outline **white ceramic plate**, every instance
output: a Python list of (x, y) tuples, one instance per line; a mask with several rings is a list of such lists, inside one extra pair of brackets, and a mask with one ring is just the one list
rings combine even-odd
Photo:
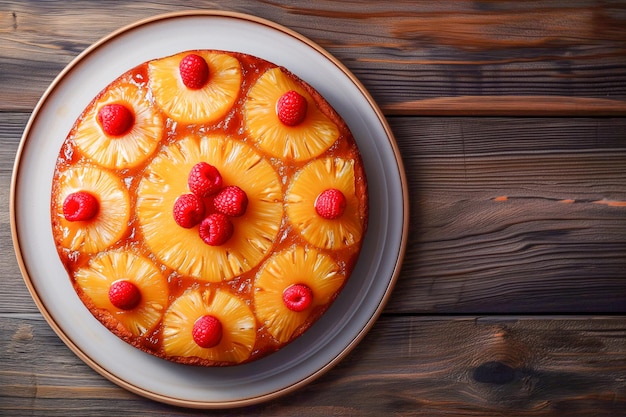
[[(169, 14), (139, 22), (114, 33), (92, 46), (73, 61), (55, 80), (39, 102), (24, 133), (16, 161), (11, 192), (11, 216), (13, 237), (17, 255), (26, 284), (43, 315), (62, 340), (84, 361), (103, 376), (133, 392), (165, 403), (198, 408), (220, 408), (248, 405), (276, 397), (308, 383), (335, 365), (359, 342), (378, 317), (394, 285), (404, 253), (408, 222), (407, 187), (400, 156), (391, 132), (381, 112), (358, 80), (332, 56), (311, 41), (279, 25), (252, 16), (224, 12), (204, 11)], [(360, 258), (349, 283), (328, 312), (304, 335), (282, 350), (256, 362), (227, 368), (198, 368), (168, 362), (144, 353), (123, 342), (96, 321), (76, 296), (55, 249), (50, 224), (50, 187), (57, 154), (74, 121), (97, 93), (125, 71), (148, 60), (173, 54), (187, 49), (218, 49), (248, 53), (286, 67), (317, 89), (347, 122), (360, 148), (368, 179), (370, 200), (370, 223)]]

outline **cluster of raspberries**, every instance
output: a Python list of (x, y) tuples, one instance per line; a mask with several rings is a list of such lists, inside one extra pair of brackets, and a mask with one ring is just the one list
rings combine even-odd
[(177, 224), (184, 228), (191, 228), (199, 224), (199, 236), (207, 244), (213, 246), (219, 246), (224, 244), (233, 236), (234, 228), (230, 217), (238, 217), (245, 214), (249, 200), (244, 190), (235, 185), (223, 186), (222, 176), (215, 167), (205, 162), (201, 162), (193, 166), (188, 177), (188, 186), (191, 193), (181, 195), (176, 199), (173, 209), (173, 215)]

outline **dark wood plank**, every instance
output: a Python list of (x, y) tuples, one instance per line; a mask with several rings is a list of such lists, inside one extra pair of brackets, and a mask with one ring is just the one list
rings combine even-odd
[[(626, 115), (626, 2), (563, 1), (551, 0), (523, 2), (457, 0), (452, 2), (415, 1), (411, 2), (340, 2), (328, 1), (306, 2), (253, 2), (237, 0), (212, 2), (211, 8), (249, 13), (289, 27), (312, 39), (340, 59), (363, 82), (387, 114), (604, 115)], [(29, 111), (63, 67), (91, 44), (115, 30), (138, 20), (166, 12), (207, 8), (206, 2), (190, 1), (183, 4), (153, 1), (99, 3), (83, 0), (72, 3), (71, 12), (63, 3), (40, 1), (4, 1), (0, 10), (0, 110)]]
[[(626, 312), (626, 158), (626, 119), (409, 118), (389, 118), (404, 159), (409, 185), (411, 213), (408, 249), (400, 278), (387, 311), (391, 313), (579, 313)], [(0, 282), (0, 293), (5, 295), (0, 312), (33, 312), (33, 305), (22, 281), (10, 245), (8, 204), (0, 215), (0, 235), (2, 239), (0, 262), (6, 278)], [(28, 114), (0, 113), (0, 195), (8, 202), (11, 169), (22, 126), (26, 123)]]
[[(441, 415), (470, 416), (620, 416), (626, 409), (626, 321), (621, 318), (590, 319), (508, 318), (452, 318), (390, 317), (384, 316), (348, 357), (328, 373), (306, 387), (275, 401), (241, 409), (211, 412), (216, 416), (254, 415), (361, 416), (437, 416)], [(14, 416), (109, 416), (123, 409), (128, 416), (163, 416), (206, 415), (201, 410), (186, 410), (150, 401), (125, 391), (96, 374), (68, 350), (38, 315), (2, 315), (0, 322), (0, 414)]]
[(0, 211), (0, 269), (1, 273), (0, 286), (0, 313), (11, 312), (31, 312), (36, 311), (35, 305), (29, 295), (26, 287), (22, 279), (13, 249), (9, 213), (11, 177), (16, 153), (23, 130), (29, 117), (28, 113), (0, 113), (0, 199), (2, 203)]
[(411, 220), (408, 250), (396, 291), (388, 308), (390, 312), (468, 313), (581, 312), (626, 312), (626, 119), (520, 119), (498, 118), (399, 118), (391, 120), (405, 164), (410, 190)]
[[(27, 113), (0, 112), (0, 172), (10, 176), (13, 169), (13, 162), (25, 127), (31, 114)], [(9, 183), (2, 182), (2, 193), (6, 192), (6, 197), (3, 193), (2, 201), (8, 201)]]

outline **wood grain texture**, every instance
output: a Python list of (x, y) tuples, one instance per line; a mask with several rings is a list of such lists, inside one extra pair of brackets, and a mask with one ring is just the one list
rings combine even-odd
[(409, 180), (411, 215), (408, 251), (389, 312), (463, 313), (542, 312), (626, 312), (626, 123), (624, 119), (399, 118), (390, 121), (397, 138)]
[[(325, 416), (626, 416), (626, 59), (626, 0), (448, 1), (227, 1), (22, 1), (0, 0), (0, 313), (0, 416), (181, 416), (185, 415)], [(14, 158), (24, 126), (38, 99), (59, 72), (89, 45), (121, 27), (158, 14), (189, 9), (220, 9), (252, 14), (286, 26), (312, 39), (341, 60), (363, 83), (387, 115), (406, 168), (411, 209), (408, 248), (396, 288), (376, 326), (343, 362), (313, 383), (279, 400), (241, 409), (210, 412), (177, 408), (147, 400), (116, 386), (83, 364), (57, 337), (39, 313), (23, 281), (12, 248), (9, 218), (9, 191)]]
[[(336, 2), (244, 1), (218, 2), (191, 1), (183, 3), (162, 1), (140, 2), (94, 2), (84, 0), (72, 2), (73, 13), (69, 13), (62, 3), (41, 1), (3, 1), (0, 6), (0, 109), (28, 111), (63, 67), (90, 45), (114, 30), (141, 19), (164, 13), (189, 9), (222, 9), (252, 14), (289, 27), (312, 39), (340, 59), (364, 84), (387, 114), (467, 114), (518, 115), (522, 114), (587, 115), (626, 115), (626, 3), (619, 1), (543, 1), (523, 2), (485, 1)], [(20, 71), (25, 66), (32, 71)]]
[[(467, 416), (619, 416), (626, 406), (626, 358), (623, 354), (626, 341), (626, 326), (622, 319), (539, 319), (496, 317), (486, 318), (475, 317), (435, 319), (411, 317), (383, 317), (358, 347), (334, 369), (303, 389), (272, 402), (240, 409), (210, 412), (215, 416), (258, 415), (287, 416), (423, 416), (444, 415)], [(12, 317), (0, 315), (0, 414), (16, 417), (29, 415), (64, 416), (111, 416), (110, 398), (116, 398), (116, 409), (133, 416), (158, 416), (207, 415), (206, 411), (181, 409), (140, 398), (99, 377), (64, 347), (41, 319), (31, 315)]]
[[(391, 126), (400, 148), (408, 178), (411, 214), (408, 248), (397, 287), (387, 311), (391, 313), (495, 314), (514, 313), (626, 313), (626, 119), (498, 118), (402, 118), (390, 119)], [(19, 128), (26, 124), (27, 114), (0, 114), (0, 156), (5, 162), (0, 170), (3, 198), (8, 199), (10, 160), (17, 150)], [(15, 278), (14, 287), (0, 286), (0, 290), (11, 293), (0, 311), (23, 311), (28, 300), (11, 250), (0, 255), (0, 265)], [(8, 241), (10, 234), (7, 212), (0, 219), (0, 234)]]
[[(621, 119), (399, 118), (391, 120), (392, 129), (398, 140), (409, 180), (411, 216), (408, 252), (390, 311), (406, 313), (508, 313), (626, 312), (626, 206), (626, 120)], [(1, 115), (0, 141), (5, 170), (0, 173), (3, 183), (3, 198), (8, 199), (10, 161), (17, 148), (19, 128), (25, 124), (27, 114)], [(17, 275), (12, 252), (1, 257), (6, 270)], [(8, 215), (6, 211), (0, 224), (3, 236), (9, 237)], [(19, 311), (24, 299), (9, 297), (11, 308)]]

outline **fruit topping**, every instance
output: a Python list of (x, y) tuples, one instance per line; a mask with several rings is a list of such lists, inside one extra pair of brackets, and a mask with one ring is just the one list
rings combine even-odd
[[(222, 282), (242, 274), (258, 265), (269, 253), (280, 228), (283, 212), (282, 203), (283, 199), (282, 184), (276, 169), (249, 144), (229, 138), (221, 134), (209, 133), (204, 136), (191, 136), (183, 138), (163, 147), (147, 166), (137, 187), (136, 214), (140, 231), (146, 244), (158, 261), (182, 275), (192, 277), (203, 282)], [(181, 228), (176, 222), (172, 214), (175, 201), (183, 194), (190, 193), (187, 179), (194, 165), (205, 160), (217, 168), (222, 176), (225, 185), (237, 185), (247, 193), (248, 205), (245, 216), (228, 218), (232, 221), (234, 233), (225, 246), (208, 246), (199, 235), (199, 225), (189, 229)], [(215, 194), (203, 199), (205, 210), (204, 217), (217, 212), (213, 205)]]
[(192, 333), (193, 339), (197, 345), (203, 348), (212, 348), (219, 344), (222, 338), (223, 331), (221, 321), (213, 315), (204, 315), (196, 320), (193, 326)]
[(341, 267), (330, 255), (308, 246), (293, 245), (291, 248), (272, 254), (261, 267), (255, 278), (253, 291), (254, 297), (253, 303), (258, 320), (277, 341), (284, 343), (288, 341), (297, 333), (297, 329), (310, 318), (314, 316), (317, 307), (326, 305), (332, 300), (345, 281), (345, 276), (341, 271)]
[(174, 300), (165, 313), (162, 323), (162, 346), (166, 355), (190, 357), (233, 364), (241, 362), (249, 358), (255, 343), (256, 331), (256, 320), (248, 304), (242, 299), (224, 289), (208, 289), (204, 291), (197, 289), (191, 289), (186, 291)]
[(240, 62), (237, 58), (224, 53), (205, 51), (197, 51), (193, 53), (183, 52), (175, 55), (150, 61), (148, 65), (148, 86), (151, 91), (155, 102), (166, 115), (184, 124), (213, 123), (227, 114), (232, 108), (239, 95), (242, 83), (242, 71)]
[(313, 300), (313, 293), (311, 289), (307, 286), (303, 284), (293, 284), (285, 289), (283, 293), (283, 301), (288, 309), (295, 312), (300, 312), (306, 310), (311, 304)]
[(94, 218), (98, 214), (99, 208), (99, 203), (97, 198), (89, 192), (83, 191), (78, 191), (68, 195), (64, 201), (63, 206), (63, 213), (66, 220), (71, 221), (88, 221)]
[(136, 167), (148, 159), (156, 151), (162, 137), (162, 133), (165, 126), (161, 111), (152, 104), (153, 98), (145, 85), (135, 83), (128, 75), (118, 80), (100, 95), (96, 97), (85, 113), (79, 118), (75, 127), (69, 137), (73, 141), (80, 153), (99, 166), (112, 169), (124, 169)]
[[(292, 183), (289, 187), (285, 196), (286, 211), (290, 222), (294, 225), (308, 242), (320, 248), (333, 249), (345, 248), (359, 242), (362, 238), (365, 229), (361, 220), (363, 215), (356, 193), (355, 161), (350, 159), (334, 158), (315, 159), (295, 174)], [(345, 209), (342, 203), (345, 198)]]
[(179, 69), (182, 81), (187, 88), (196, 90), (202, 88), (207, 83), (209, 76), (209, 67), (206, 61), (200, 56), (196, 54), (187, 54), (181, 61), (179, 65)]
[(97, 119), (103, 130), (107, 135), (114, 136), (121, 136), (127, 133), (133, 126), (135, 119), (133, 111), (123, 104), (114, 103), (105, 105), (100, 109), (97, 115)]
[(78, 286), (97, 308), (108, 311), (120, 323), (114, 323), (112, 319), (110, 324), (119, 329), (123, 326), (135, 336), (142, 336), (154, 329), (161, 319), (168, 301), (169, 292), (167, 277), (162, 275), (160, 268), (147, 257), (136, 254), (127, 247), (101, 252), (91, 259), (87, 264), (80, 267), (75, 274), (75, 281)]
[(276, 67), (266, 71), (250, 88), (243, 104), (244, 127), (250, 140), (255, 142), (264, 151), (273, 156), (298, 161), (305, 161), (321, 155), (338, 139), (340, 133), (339, 126), (330, 119), (322, 109), (315, 105), (315, 100), (305, 89), (280, 68)]
[(295, 126), (301, 123), (305, 119), (307, 111), (307, 99), (294, 90), (290, 90), (281, 96), (276, 103), (276, 110), (279, 120), (284, 124), (288, 126)]
[(326, 190), (319, 194), (314, 204), (317, 214), (323, 218), (330, 220), (338, 218), (342, 216), (347, 205), (346, 197), (340, 190), (333, 188)]
[(175, 220), (178, 225), (184, 228), (191, 228), (201, 222), (204, 217), (205, 209), (203, 201), (195, 194), (184, 194), (176, 199), (173, 209), (173, 215)]
[(116, 307), (122, 310), (130, 310), (136, 307), (139, 303), (141, 299), (141, 294), (137, 286), (128, 280), (119, 280), (112, 283), (109, 289), (109, 293), (108, 293), (110, 302)]
[[(53, 233), (63, 247), (73, 251), (92, 254), (102, 251), (119, 240), (129, 230), (130, 206), (129, 194), (122, 179), (112, 172), (99, 168), (93, 164), (80, 164), (58, 173), (58, 191), (55, 196), (53, 204), (54, 215), (53, 224)], [(81, 194), (91, 194), (86, 196)]]
[(222, 189), (215, 197), (213, 201), (215, 209), (219, 212), (228, 216), (237, 217), (242, 216), (246, 211), (248, 203), (247, 193), (237, 186), (227, 186)]
[(206, 198), (220, 190), (222, 186), (222, 177), (217, 168), (205, 162), (200, 162), (194, 165), (188, 177), (188, 185), (190, 190), (199, 197)]
[(232, 237), (234, 230), (231, 220), (225, 215), (221, 213), (212, 213), (202, 221), (199, 228), (199, 233), (202, 240), (207, 244), (211, 246), (220, 246), (227, 242)]

